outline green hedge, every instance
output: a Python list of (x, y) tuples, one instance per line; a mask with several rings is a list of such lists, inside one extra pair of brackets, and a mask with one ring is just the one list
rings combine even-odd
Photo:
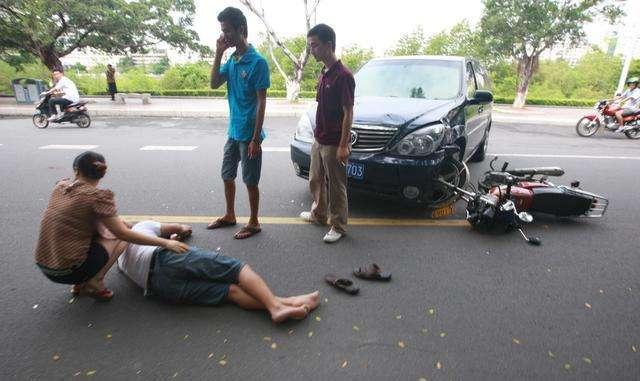
[[(135, 93), (147, 93), (158, 96), (198, 96), (221, 97), (226, 97), (226, 90), (210, 89), (181, 89), (179, 90), (139, 90)], [(277, 98), (286, 98), (286, 90), (268, 90), (267, 96)], [(300, 91), (300, 98), (315, 98), (316, 94), (315, 92), (307, 91)], [(93, 91), (84, 95), (105, 95), (109, 94), (105, 91), (99, 90), (101, 91)]]
[[(530, 98), (526, 98), (526, 105), (538, 105), (561, 106), (586, 107), (590, 107), (595, 105), (599, 100), (581, 99), (548, 99)], [(511, 97), (504, 97), (494, 96), (494, 103), (503, 104), (512, 104), (515, 98)]]

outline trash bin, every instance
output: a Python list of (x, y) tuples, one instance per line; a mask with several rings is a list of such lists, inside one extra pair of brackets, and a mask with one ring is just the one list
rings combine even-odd
[(18, 78), (11, 81), (17, 103), (22, 104), (32, 104), (36, 102), (39, 98), (40, 94), (46, 90), (45, 84), (42, 80), (26, 78)]

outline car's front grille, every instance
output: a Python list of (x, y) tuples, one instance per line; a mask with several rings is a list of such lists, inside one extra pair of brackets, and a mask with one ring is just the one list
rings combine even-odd
[[(369, 125), (353, 124), (351, 129), (352, 131), (352, 151), (357, 152), (378, 152), (384, 149), (384, 148), (397, 131), (397, 127), (390, 127)], [(356, 139), (354, 144), (353, 142), (353, 134), (356, 133)]]

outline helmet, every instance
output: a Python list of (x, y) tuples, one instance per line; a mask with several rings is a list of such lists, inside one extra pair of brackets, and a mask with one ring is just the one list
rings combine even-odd
[(640, 83), (640, 78), (636, 76), (628, 78), (626, 82), (627, 84), (632, 83), (638, 84), (639, 81)]

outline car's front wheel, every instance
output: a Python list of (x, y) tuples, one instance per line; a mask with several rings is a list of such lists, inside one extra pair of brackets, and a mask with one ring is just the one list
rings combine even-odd
[(465, 187), (469, 178), (469, 172), (465, 163), (452, 157), (447, 157), (441, 164), (439, 169), (436, 173), (431, 190), (423, 195), (423, 201), (426, 207), (432, 209), (440, 208), (454, 203), (460, 196), (449, 187), (434, 180), (439, 179), (449, 184), (455, 185), (456, 187), (463, 188)]

